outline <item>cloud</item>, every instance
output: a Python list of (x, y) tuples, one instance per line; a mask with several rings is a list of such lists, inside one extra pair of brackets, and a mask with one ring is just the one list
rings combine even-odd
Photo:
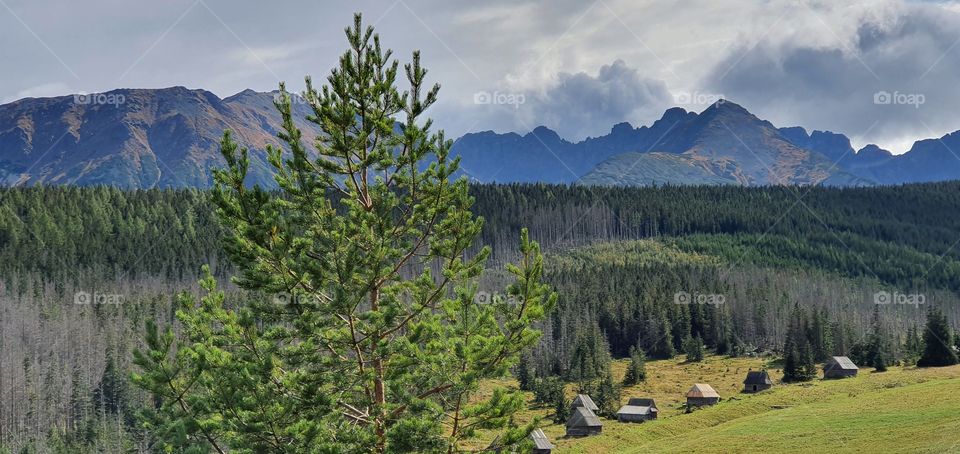
[(624, 121), (645, 122), (649, 116), (659, 114), (672, 103), (673, 99), (663, 81), (643, 77), (636, 68), (629, 67), (623, 60), (617, 60), (610, 64), (603, 65), (594, 76), (585, 72), (570, 73), (562, 72), (556, 75), (553, 83), (541, 90), (512, 91), (507, 89), (490, 92), (482, 91), (475, 96), (474, 106), (467, 107), (472, 115), (481, 115), (484, 124), (494, 123), (503, 128), (518, 131), (528, 131), (539, 125), (544, 125), (556, 131), (564, 138), (574, 140), (608, 133), (612, 125)]
[(71, 91), (68, 85), (62, 82), (53, 82), (29, 87), (22, 89), (2, 100), (0, 103), (9, 103), (20, 99), (32, 97), (47, 97), (60, 96)]
[[(731, 52), (704, 77), (702, 85), (725, 95), (778, 125), (802, 125), (809, 128), (828, 129), (848, 134), (861, 145), (874, 141), (902, 153), (904, 145), (919, 137), (937, 136), (960, 128), (960, 91), (956, 90), (960, 77), (960, 13), (937, 4), (885, 2), (886, 8), (841, 11), (825, 6), (807, 10), (807, 22), (791, 24), (793, 30), (832, 38), (830, 44), (799, 39), (768, 39), (753, 47), (747, 44)], [(838, 18), (832, 22), (820, 21), (824, 16)]]

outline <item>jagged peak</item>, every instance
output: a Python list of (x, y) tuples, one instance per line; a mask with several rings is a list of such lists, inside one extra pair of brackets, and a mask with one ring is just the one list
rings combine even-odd
[(614, 125), (611, 129), (610, 134), (619, 134), (626, 133), (634, 131), (634, 127), (628, 122), (621, 122)]

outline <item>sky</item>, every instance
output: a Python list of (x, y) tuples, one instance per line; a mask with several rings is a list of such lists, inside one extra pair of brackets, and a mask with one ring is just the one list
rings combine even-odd
[(359, 11), (403, 64), (419, 48), (430, 80), (441, 84), (440, 100), (428, 113), (449, 137), (482, 130), (527, 132), (543, 124), (571, 141), (606, 134), (615, 123), (650, 124), (675, 105), (698, 112), (719, 98), (731, 100), (774, 124), (840, 132), (850, 136), (857, 148), (873, 142), (897, 154), (907, 151), (914, 140), (939, 136), (960, 129), (960, 2), (905, 0), (838, 1), (834, 0), (507, 0), (469, 1), (457, 0), (309, 1), (165, 0), (161, 2), (106, 0), (75, 2), (40, 0), (0, 0), (0, 103), (22, 98), (105, 92), (117, 88), (159, 88), (179, 85), (210, 90), (223, 98), (248, 88), (267, 92), (286, 80), (289, 89), (301, 90), (306, 74), (323, 81), (347, 45), (342, 31)]

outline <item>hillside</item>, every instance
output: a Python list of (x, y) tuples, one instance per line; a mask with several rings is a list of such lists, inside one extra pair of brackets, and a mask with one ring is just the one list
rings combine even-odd
[[(239, 143), (251, 150), (250, 183), (275, 185), (264, 151), (268, 143), (279, 144), (275, 138), (281, 121), (280, 116), (273, 104), (275, 93), (260, 93), (248, 90), (223, 99), (207, 91), (174, 87), (163, 89), (122, 89), (103, 94), (99, 99), (112, 102), (83, 102), (73, 95), (51, 98), (29, 98), (0, 106), (0, 185), (106, 185), (124, 188), (209, 187), (212, 183), (211, 169), (224, 166), (224, 162), (219, 153), (219, 140), (225, 130), (231, 130)], [(302, 103), (294, 103), (295, 115), (307, 141), (316, 136), (305, 122), (307, 107)]]
[[(525, 134), (485, 132), (468, 133), (454, 141), (452, 154), (461, 158), (461, 174), (476, 182), (521, 183), (576, 183), (625, 186), (717, 184), (756, 185), (770, 184), (852, 186), (882, 185), (960, 179), (960, 158), (953, 150), (960, 150), (960, 132), (916, 142), (910, 152), (896, 156), (871, 144), (856, 153), (845, 135), (826, 131), (808, 132), (800, 127), (779, 128), (726, 99), (698, 113), (672, 107), (650, 126), (614, 125), (608, 134), (573, 143), (543, 125)], [(249, 182), (275, 188), (271, 167), (264, 161), (266, 144), (276, 143), (280, 117), (272, 103), (277, 92), (264, 93), (247, 90), (222, 99), (207, 91), (175, 87), (160, 89), (119, 89), (91, 97), (26, 98), (0, 106), (0, 185), (106, 185), (127, 188), (208, 187), (212, 184), (211, 169), (225, 165), (217, 149), (224, 130), (231, 130), (240, 144), (252, 150)], [(311, 110), (302, 99), (294, 98), (294, 116), (308, 143), (316, 136), (316, 128), (305, 121)]]
[[(648, 382), (622, 389), (622, 402), (631, 397), (653, 397), (661, 410), (658, 420), (638, 424), (620, 423), (614, 420), (602, 419), (604, 427), (601, 435), (584, 438), (565, 438), (563, 425), (550, 423), (551, 410), (533, 408), (525, 418), (542, 417), (543, 430), (557, 447), (557, 453), (589, 453), (694, 452), (717, 453), (766, 451), (771, 452), (809, 452), (821, 450), (840, 452), (915, 452), (936, 453), (960, 451), (956, 434), (960, 427), (960, 416), (955, 412), (960, 405), (960, 366), (936, 369), (894, 368), (885, 373), (874, 373), (868, 368), (861, 369), (859, 377), (842, 380), (817, 380), (808, 384), (781, 384), (776, 364), (760, 358), (723, 358), (713, 356), (700, 363), (688, 364), (679, 359), (647, 362)], [(712, 384), (723, 399), (718, 405), (686, 414), (680, 408), (686, 391), (695, 382)], [(775, 383), (771, 390), (752, 395), (739, 393), (746, 371), (768, 368)], [(615, 377), (621, 377), (626, 364), (618, 361), (614, 366)]]

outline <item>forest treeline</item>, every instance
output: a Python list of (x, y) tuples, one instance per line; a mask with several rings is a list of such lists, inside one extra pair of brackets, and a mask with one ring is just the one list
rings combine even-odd
[[(470, 190), (475, 200), (474, 212), (486, 220), (479, 243), (493, 248), (494, 265), (512, 258), (522, 226), (548, 251), (608, 240), (707, 235), (677, 242), (683, 249), (709, 252), (739, 263), (825, 269), (850, 277), (871, 277), (903, 287), (923, 283), (960, 291), (960, 248), (954, 247), (960, 227), (960, 181), (872, 188), (688, 186), (672, 187), (620, 188), (547, 185), (473, 185)], [(196, 275), (201, 265), (212, 262), (215, 275), (224, 276), (230, 273), (220, 246), (221, 232), (208, 193), (195, 190), (153, 190), (125, 191), (113, 188), (44, 187), (0, 189), (0, 270), (6, 278), (18, 271), (36, 271), (55, 280), (77, 280), (78, 269), (108, 277), (145, 274), (177, 279)], [(737, 235), (723, 239), (714, 235)]]
[[(471, 187), (475, 213), (486, 219), (479, 243), (493, 249), (492, 272), (481, 285), (491, 293), (503, 286), (496, 270), (513, 256), (522, 226), (548, 251), (545, 279), (559, 294), (558, 306), (543, 325), (541, 342), (524, 357), (517, 375), (532, 383), (577, 382), (583, 389), (606, 395), (610, 358), (661, 358), (707, 350), (726, 355), (781, 354), (798, 324), (815, 360), (833, 353), (869, 361), (875, 327), (882, 324), (891, 361), (915, 362), (928, 308), (937, 306), (957, 329), (960, 318), (960, 248), (954, 248), (960, 228), (960, 182), (881, 188), (691, 187), (617, 188), (541, 185), (479, 185)], [(149, 397), (128, 383), (133, 349), (141, 347), (144, 322), (174, 323), (173, 300), (178, 291), (198, 292), (197, 278), (201, 265), (209, 263), (222, 282), (233, 273), (220, 244), (223, 233), (208, 192), (192, 190), (124, 191), (111, 188), (49, 187), (0, 189), (0, 446), (19, 452), (108, 452), (149, 450), (150, 434), (135, 423), (137, 410), (152, 404)], [(874, 304), (879, 292), (924, 295), (924, 305)], [(120, 295), (117, 304), (77, 304), (77, 293)], [(257, 297), (226, 286), (234, 303)]]

